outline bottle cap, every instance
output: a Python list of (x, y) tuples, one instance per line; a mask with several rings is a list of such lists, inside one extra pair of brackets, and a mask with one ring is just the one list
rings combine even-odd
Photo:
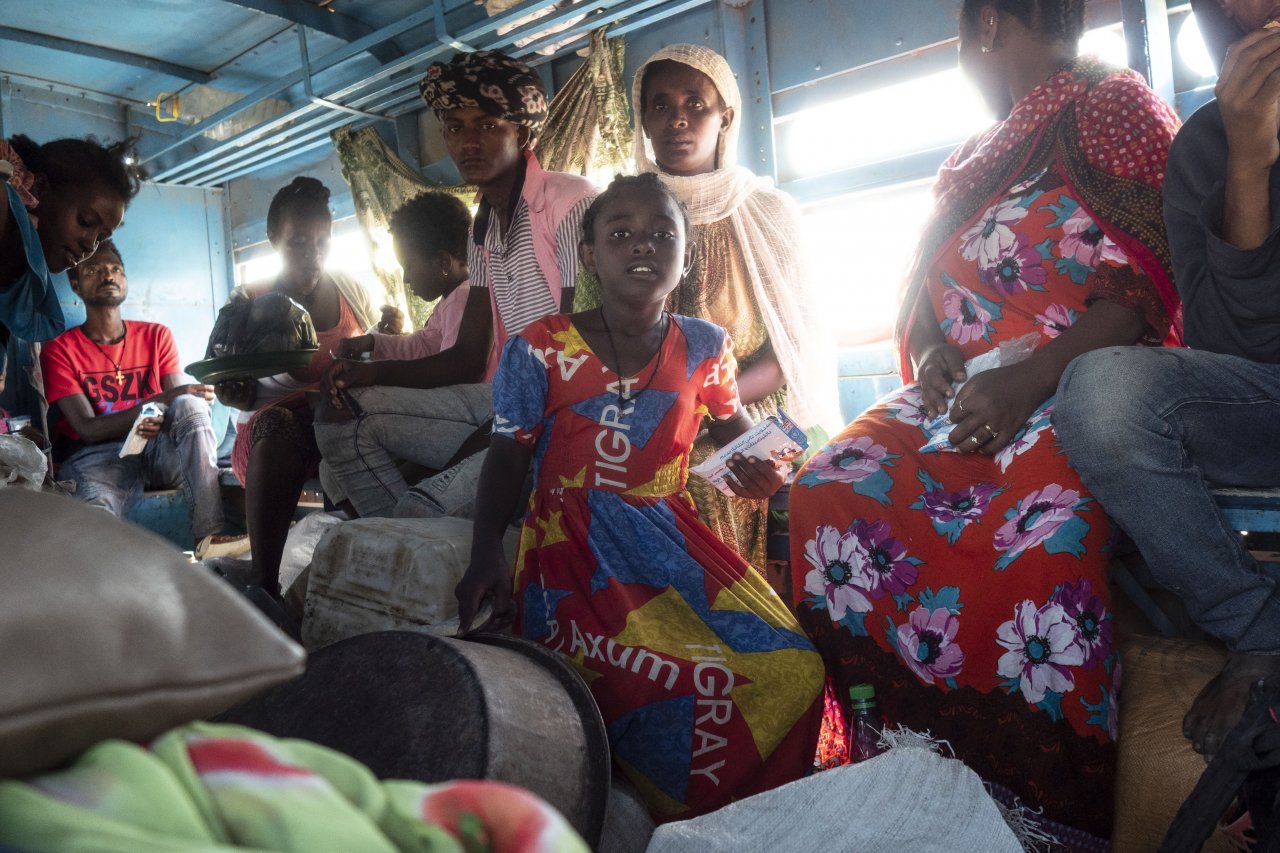
[(875, 699), (875, 691), (873, 685), (863, 683), (850, 686), (848, 691), (850, 699), (856, 701), (862, 700), (862, 701)]

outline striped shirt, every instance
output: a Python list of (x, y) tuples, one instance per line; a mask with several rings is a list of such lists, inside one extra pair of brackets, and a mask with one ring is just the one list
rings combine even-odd
[[(484, 237), (484, 252), (473, 240), (468, 243), (468, 256), (472, 287), (491, 287), (498, 316), (508, 336), (518, 335), (530, 323), (542, 317), (560, 312), (560, 305), (538, 262), (533, 245), (533, 234), (527, 201), (520, 197), (508, 230), (504, 235), (491, 219)], [(560, 278), (558, 291), (572, 291), (576, 284), (581, 221), (593, 198), (584, 198), (577, 202), (557, 225), (555, 234), (557, 266)]]

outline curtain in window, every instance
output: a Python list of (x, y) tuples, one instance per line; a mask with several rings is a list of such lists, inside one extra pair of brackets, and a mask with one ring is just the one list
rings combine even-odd
[(440, 190), (455, 194), (466, 204), (471, 205), (475, 194), (475, 187), (446, 187), (431, 183), (397, 156), (371, 126), (353, 130), (347, 125), (334, 131), (331, 135), (341, 163), (343, 175), (351, 187), (358, 221), (367, 240), (373, 269), (387, 291), (388, 302), (399, 307), (416, 328), (421, 328), (433, 307), (407, 291), (393, 252), (388, 227), (391, 214), (407, 201), (428, 190)]
[(543, 169), (581, 174), (603, 184), (629, 162), (632, 143), (632, 135), (624, 74), (625, 46), (622, 38), (608, 39), (603, 27), (592, 33), (587, 58), (556, 94), (550, 106), (544, 132), (536, 150)]

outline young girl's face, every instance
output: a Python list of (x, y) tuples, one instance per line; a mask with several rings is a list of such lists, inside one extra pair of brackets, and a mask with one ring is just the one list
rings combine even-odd
[(611, 197), (596, 216), (591, 242), (582, 242), (580, 252), (584, 266), (599, 277), (605, 301), (641, 305), (664, 301), (669, 293), (675, 289), (691, 262), (691, 251), (687, 246), (683, 217), (675, 202), (666, 194), (652, 189), (628, 188)]
[(414, 294), (426, 301), (435, 300), (446, 293), (449, 284), (458, 281), (450, 275), (451, 267), (456, 266), (451, 256), (443, 252), (434, 254), (424, 251), (419, 247), (395, 237), (393, 241), (394, 251), (402, 267), (404, 283)]
[(35, 212), (38, 221), (37, 230), (48, 268), (53, 273), (62, 272), (92, 256), (99, 243), (110, 236), (123, 220), (126, 202), (115, 192), (102, 183), (92, 183), (87, 185), (63, 185), (48, 188), (39, 194), (40, 203)]

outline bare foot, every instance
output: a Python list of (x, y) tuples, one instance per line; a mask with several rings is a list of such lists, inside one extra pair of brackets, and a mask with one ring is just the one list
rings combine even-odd
[(1199, 693), (1183, 721), (1183, 735), (1192, 741), (1193, 748), (1208, 759), (1214, 755), (1228, 733), (1241, 718), (1248, 700), (1251, 686), (1257, 681), (1280, 679), (1280, 654), (1271, 655), (1231, 652), (1222, 670)]

